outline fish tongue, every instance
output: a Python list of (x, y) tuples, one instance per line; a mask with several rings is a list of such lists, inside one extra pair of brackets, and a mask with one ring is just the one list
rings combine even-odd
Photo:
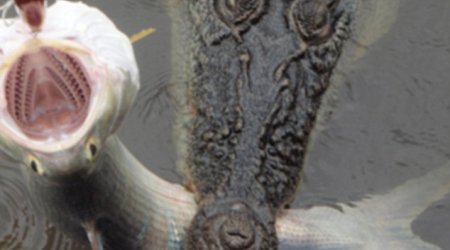
[(49, 81), (43, 81), (36, 84), (35, 96), (33, 98), (34, 101), (28, 122), (28, 128), (29, 136), (38, 136), (59, 138), (61, 135), (69, 133), (79, 125), (84, 119), (85, 109), (80, 110), (68, 101), (61, 91), (57, 88), (53, 82)]
[(55, 115), (64, 111), (76, 111), (75, 104), (70, 102), (67, 97), (65, 97), (61, 90), (56, 86), (55, 87), (56, 83), (47, 80), (47, 81), (38, 82), (36, 85), (35, 95), (36, 96), (32, 97), (34, 102), (32, 105), (34, 108), (31, 113), (32, 115), (31, 120), (33, 120), (40, 116), (48, 115), (50, 116)]
[(19, 9), (21, 15), (24, 20), (29, 26), (32, 31), (35, 32), (39, 31), (42, 25), (44, 18), (45, 11), (44, 6), (44, 0), (15, 0), (15, 3)]

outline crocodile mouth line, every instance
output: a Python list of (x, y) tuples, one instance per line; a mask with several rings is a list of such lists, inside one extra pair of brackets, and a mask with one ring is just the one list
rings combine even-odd
[(7, 111), (19, 129), (28, 137), (34, 140), (45, 140), (51, 138), (57, 139), (66, 136), (81, 126), (87, 117), (91, 94), (91, 82), (81, 61), (73, 55), (49, 46), (42, 46), (27, 52), (18, 57), (7, 72), (4, 88), (7, 107)]

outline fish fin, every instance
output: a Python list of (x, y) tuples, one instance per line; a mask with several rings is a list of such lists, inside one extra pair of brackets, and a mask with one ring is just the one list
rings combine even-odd
[(95, 222), (96, 221), (93, 221), (85, 223), (84, 222), (83, 226), (86, 232), (92, 250), (102, 250), (104, 249), (102, 241), (101, 234), (96, 227)]

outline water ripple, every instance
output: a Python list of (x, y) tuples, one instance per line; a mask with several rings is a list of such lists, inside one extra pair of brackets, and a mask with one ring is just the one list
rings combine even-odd
[(2, 222), (0, 226), (0, 249), (42, 249), (45, 245), (47, 238), (45, 234), (45, 220), (34, 212), (28, 198), (25, 184), (19, 170), (13, 167), (8, 167), (2, 166), (0, 169), (0, 213)]
[(70, 239), (54, 228), (44, 217), (34, 210), (28, 195), (24, 179), (17, 166), (6, 166), (2, 163), (0, 166), (0, 249), (5, 250), (14, 250), (18, 249), (25, 250), (30, 249), (37, 250), (41, 249), (50, 250), (68, 250), (83, 249)]

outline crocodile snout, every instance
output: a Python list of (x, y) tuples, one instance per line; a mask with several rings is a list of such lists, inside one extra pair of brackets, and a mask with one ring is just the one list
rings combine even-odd
[(232, 213), (223, 223), (220, 228), (220, 238), (222, 245), (226, 246), (230, 249), (248, 249), (254, 244), (255, 240), (255, 227), (251, 225), (250, 221), (241, 213)]
[(222, 200), (202, 207), (197, 215), (193, 220), (186, 238), (185, 247), (186, 250), (265, 250), (276, 248), (277, 240), (270, 215), (264, 209), (256, 211), (253, 207), (245, 202), (233, 200)]

